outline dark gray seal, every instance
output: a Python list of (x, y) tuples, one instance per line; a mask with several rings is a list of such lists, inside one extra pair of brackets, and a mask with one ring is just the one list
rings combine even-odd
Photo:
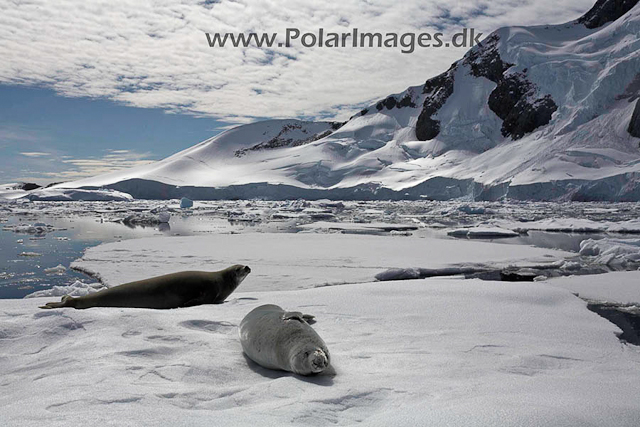
[(245, 354), (252, 360), (262, 366), (267, 368), (288, 371), (303, 375), (317, 374), (325, 370), (330, 365), (330, 356), (326, 345), (322, 339), (308, 323), (314, 317), (297, 312), (287, 312), (277, 305), (268, 304), (258, 307), (247, 314), (241, 322), (239, 328), (240, 340)]
[(194, 271), (189, 271), (174, 273), (143, 280), (127, 283), (84, 296), (78, 297), (64, 296), (61, 302), (51, 302), (39, 308), (47, 309), (69, 307), (80, 309), (95, 307), (123, 307), (165, 309), (194, 306), (204, 304), (220, 304), (230, 295), (251, 271), (248, 266), (234, 265), (223, 270), (214, 272)]

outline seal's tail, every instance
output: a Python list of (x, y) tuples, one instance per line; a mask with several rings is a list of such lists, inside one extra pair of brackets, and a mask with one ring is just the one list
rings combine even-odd
[(51, 302), (47, 303), (43, 306), (41, 306), (38, 308), (45, 309), (61, 308), (66, 307), (73, 307), (72, 302), (74, 298), (68, 295), (66, 295), (62, 297), (61, 302)]

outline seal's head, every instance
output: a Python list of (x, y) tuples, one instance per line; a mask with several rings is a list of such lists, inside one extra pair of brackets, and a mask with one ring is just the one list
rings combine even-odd
[(221, 274), (223, 284), (218, 292), (214, 303), (221, 303), (235, 290), (251, 271), (251, 270), (248, 266), (240, 265), (234, 265), (219, 272), (213, 273), (217, 275)]
[(308, 344), (291, 356), (290, 363), (291, 369), (294, 373), (302, 375), (318, 374), (326, 369), (330, 363), (330, 359), (328, 350), (316, 346), (312, 344)]
[(237, 287), (246, 277), (251, 271), (250, 267), (236, 264), (226, 269), (231, 274), (232, 274), (235, 279), (236, 283), (235, 287)]

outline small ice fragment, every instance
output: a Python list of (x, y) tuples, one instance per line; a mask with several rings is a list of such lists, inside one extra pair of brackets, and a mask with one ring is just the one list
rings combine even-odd
[(60, 264), (55, 267), (45, 269), (44, 272), (47, 274), (62, 274), (66, 271), (66, 267)]
[(52, 297), (69, 295), (74, 297), (87, 295), (96, 292), (105, 288), (101, 283), (93, 283), (87, 284), (80, 281), (77, 281), (72, 284), (67, 286), (55, 286), (49, 289), (40, 290), (25, 296), (24, 298), (45, 297)]
[(463, 205), (459, 207), (458, 206), (458, 211), (472, 215), (476, 215), (483, 214), (486, 212), (485, 208), (481, 207), (474, 207), (467, 205)]
[(42, 254), (34, 252), (22, 252), (17, 256), (28, 257), (34, 257), (41, 256)]
[(17, 242), (15, 243), (23, 244), (24, 242), (24, 240), (23, 239), (19, 239), (15, 241)]
[(171, 216), (169, 212), (165, 211), (163, 211), (158, 214), (158, 219), (160, 223), (168, 223), (170, 219)]
[(185, 197), (183, 197), (180, 202), (180, 208), (189, 208), (193, 207), (193, 201)]
[(413, 233), (409, 231), (391, 230), (390, 233), (391, 236), (411, 236)]

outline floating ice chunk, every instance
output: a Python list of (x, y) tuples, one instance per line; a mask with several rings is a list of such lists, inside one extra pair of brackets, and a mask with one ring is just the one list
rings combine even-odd
[(3, 227), (3, 231), (12, 231), (16, 233), (23, 234), (45, 234), (57, 230), (54, 226), (39, 222), (32, 225), (30, 224), (26, 224), (10, 225)]
[(516, 237), (519, 235), (516, 231), (509, 230), (496, 227), (475, 227), (473, 228), (466, 228), (453, 230), (447, 233), (450, 236), (457, 237), (480, 238), (493, 238)]
[(409, 231), (391, 230), (390, 233), (391, 236), (411, 236), (413, 233)]
[(184, 197), (183, 197), (180, 202), (180, 208), (184, 209), (193, 207), (193, 202), (191, 199)]
[(166, 211), (162, 211), (158, 214), (146, 212), (140, 213), (134, 213), (122, 219), (122, 223), (126, 225), (132, 226), (141, 225), (139, 226), (151, 225), (155, 225), (164, 223), (168, 223), (170, 219), (170, 213)]
[(158, 214), (158, 219), (160, 223), (167, 223), (169, 222), (171, 217), (170, 213), (166, 211), (163, 211)]
[(358, 223), (317, 221), (310, 224), (301, 225), (300, 228), (312, 230), (321, 230), (325, 229), (330, 230), (355, 231), (368, 231), (381, 232), (402, 231), (400, 232), (417, 230), (419, 227), (414, 224), (398, 224), (377, 222), (375, 223)]
[(62, 265), (60, 264), (55, 267), (45, 269), (44, 272), (47, 274), (63, 274), (68, 269)]
[(609, 226), (607, 230), (609, 232), (623, 233), (627, 233), (640, 234), (640, 219), (633, 219), (627, 221), (616, 223)]
[(22, 252), (17, 256), (28, 257), (35, 257), (42, 256), (42, 254), (34, 252)]
[(621, 268), (633, 265), (640, 262), (640, 239), (610, 239), (607, 238), (598, 240), (590, 239), (585, 240), (580, 243), (580, 255), (585, 256), (595, 257), (594, 262), (600, 264)]
[(483, 207), (474, 207), (467, 205), (463, 205), (459, 207), (458, 206), (458, 211), (472, 215), (477, 215), (486, 213), (486, 209)]
[(67, 286), (55, 286), (49, 289), (40, 290), (27, 295), (23, 298), (50, 297), (63, 296), (68, 295), (77, 297), (87, 295), (96, 292), (105, 288), (105, 286), (98, 282), (89, 284), (79, 281), (77, 281), (72, 284)]

